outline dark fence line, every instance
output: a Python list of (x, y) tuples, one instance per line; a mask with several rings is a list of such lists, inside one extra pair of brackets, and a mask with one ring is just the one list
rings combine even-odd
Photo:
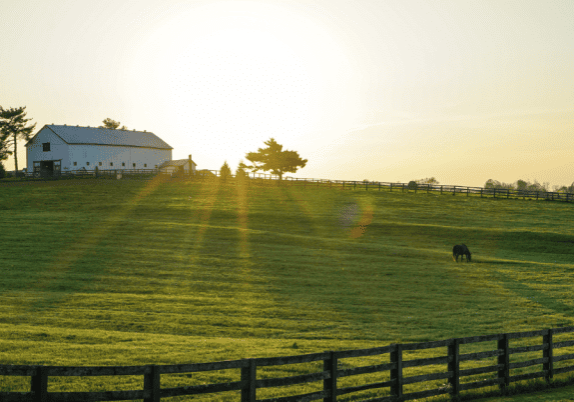
[[(574, 193), (554, 192), (543, 190), (511, 189), (501, 188), (491, 188), (445, 185), (425, 184), (414, 185), (406, 183), (378, 182), (335, 180), (283, 177), (282, 182), (294, 185), (325, 187), (339, 187), (345, 189), (376, 191), (427, 192), (434, 192), (442, 194), (465, 194), (466, 196), (475, 195), (483, 197), (504, 198), (517, 198), (555, 201), (574, 202)], [(65, 178), (102, 177), (120, 178), (124, 176), (129, 177), (152, 177), (161, 173), (158, 169), (142, 169), (86, 170), (79, 170), (58, 172), (48, 176), (39, 173), (29, 172), (21, 175), (27, 179)], [(167, 173), (162, 174), (173, 177), (190, 178), (198, 178), (221, 177), (220, 172), (216, 170), (199, 170), (190, 175), (181, 172)], [(261, 173), (246, 173), (247, 178), (251, 180), (270, 180), (279, 181), (279, 176)], [(231, 180), (237, 177), (232, 175)]]
[(372, 191), (383, 191), (381, 190), (408, 192), (412, 191), (417, 192), (437, 192), (441, 194), (451, 194), (479, 195), (483, 197), (505, 198), (542, 199), (554, 201), (555, 200), (570, 202), (574, 202), (574, 193), (552, 192), (544, 190), (529, 190), (475, 187), (446, 185), (420, 184), (414, 186), (407, 183), (377, 182), (346, 181), (338, 180), (308, 179), (301, 179), (287, 178), (286, 181), (292, 183), (307, 186), (319, 186), (340, 187), (344, 189), (348, 189)]
[[(475, 195), (479, 195), (482, 197), (505, 198), (517, 198), (556, 201), (574, 202), (574, 193), (556, 192), (552, 192), (544, 190), (539, 190), (496, 188), (490, 188), (448, 185), (425, 184), (409, 185), (409, 183), (378, 182), (318, 179), (310, 178), (299, 178), (285, 177), (281, 180), (285, 183), (304, 186), (331, 187), (338, 187), (346, 189), (373, 191), (381, 191), (386, 190), (391, 191), (412, 192), (436, 192), (442, 194), (465, 194), (466, 196)], [(246, 175), (250, 179), (258, 179), (279, 181), (279, 177), (276, 175), (257, 173), (250, 173)], [(209, 172), (209, 175), (219, 177), (219, 170), (208, 171), (207, 170), (202, 173)]]
[[(402, 401), (429, 397), (448, 393), (453, 398), (459, 397), (461, 391), (496, 386), (502, 391), (513, 382), (538, 378), (543, 378), (548, 382), (556, 375), (574, 371), (574, 365), (554, 369), (554, 362), (574, 359), (574, 354), (553, 355), (556, 349), (574, 346), (574, 340), (553, 342), (554, 335), (574, 332), (574, 326), (535, 331), (479, 336), (420, 343), (396, 344), (371, 349), (336, 351), (284, 357), (260, 358), (194, 364), (98, 367), (73, 367), (14, 365), (0, 365), (0, 376), (31, 376), (31, 392), (0, 392), (0, 400), (9, 402), (72, 401), (109, 401), (142, 399), (146, 402), (156, 402), (167, 397), (206, 394), (229, 391), (241, 391), (241, 402), (255, 402), (257, 389), (276, 387), (322, 381), (322, 390), (305, 394), (258, 400), (265, 402), (288, 402), (320, 400), (334, 402), (339, 396), (367, 390), (386, 390), (389, 396), (376, 398), (369, 401)], [(118, 376), (123, 375), (144, 375), (144, 390), (89, 392), (48, 392), (48, 376)], [(240, 381), (171, 388), (161, 388), (161, 374), (189, 373), (229, 369), (240, 369)], [(257, 368), (314, 362), (323, 361), (323, 371), (313, 373), (279, 378), (257, 379)], [(388, 372), (391, 378), (387, 381), (339, 388), (338, 379), (351, 376), (376, 372)], [(342, 369), (338, 368), (341, 359), (390, 354), (390, 363)], [(403, 352), (436, 348), (447, 347), (447, 356), (410, 360), (404, 360)], [(402, 392), (404, 385), (446, 378), (449, 386), (429, 390), (407, 393)], [(426, 366), (428, 365), (445, 365), (448, 371), (407, 377), (402, 373), (405, 368)], [(491, 351), (461, 354), (459, 345), (497, 341), (497, 348)], [(490, 357), (497, 357), (496, 364), (490, 366), (460, 370), (460, 362), (481, 360)], [(541, 350), (544, 357), (510, 364), (510, 355)], [(542, 344), (510, 348), (510, 339), (531, 338), (542, 336)], [(461, 377), (485, 373), (497, 373), (497, 378), (461, 384)], [(542, 364), (542, 371), (512, 376), (510, 370)]]

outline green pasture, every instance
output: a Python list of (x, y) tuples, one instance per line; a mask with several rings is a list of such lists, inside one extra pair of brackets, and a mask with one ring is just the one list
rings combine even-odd
[[(223, 184), (216, 180), (205, 182), (84, 179), (37, 183), (0, 183), (0, 363), (82, 366), (197, 363), (255, 357), (285, 356), (333, 350), (343, 350), (507, 332), (515, 332), (574, 325), (574, 302), (571, 297), (574, 277), (573, 205), (569, 203), (444, 195), (295, 186)], [(55, 378), (50, 378), (49, 391), (90, 391), (142, 389), (143, 377)], [(187, 375), (162, 376), (162, 386), (170, 387), (239, 380), (239, 369)], [(260, 378), (285, 376), (320, 370), (318, 363), (259, 369)], [(318, 390), (322, 383), (258, 391), (258, 398), (277, 397)], [(29, 378), (0, 376), (0, 391), (29, 391)], [(465, 243), (472, 252), (472, 263), (452, 262), (452, 245)], [(384, 380), (384, 375), (370, 374), (343, 378), (340, 387)], [(386, 357), (341, 360), (342, 368), (386, 362)], [(404, 376), (446, 371), (446, 367), (405, 368)], [(496, 342), (461, 346), (461, 353), (496, 349)], [(406, 354), (405, 359), (446, 355), (446, 348)], [(405, 392), (434, 388), (445, 381), (405, 386)], [(238, 393), (228, 392), (198, 400), (237, 400)], [(465, 364), (462, 369), (495, 364), (495, 359)], [(542, 342), (537, 338), (510, 343), (512, 347)], [(522, 361), (542, 357), (542, 351), (520, 355)], [(385, 396), (385, 392), (364, 391), (360, 397)], [(494, 377), (494, 373), (465, 379), (470, 382)], [(537, 367), (513, 370), (514, 375), (542, 369)], [(495, 401), (567, 399), (499, 399)], [(556, 336), (554, 342), (574, 337)], [(560, 354), (574, 352), (571, 347)]]

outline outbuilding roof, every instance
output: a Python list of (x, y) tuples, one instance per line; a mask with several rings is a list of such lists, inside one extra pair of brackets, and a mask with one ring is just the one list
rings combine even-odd
[[(132, 130), (133, 131), (126, 130), (114, 129), (85, 127), (61, 125), (45, 125), (38, 133), (45, 129), (50, 130), (64, 141), (69, 144), (102, 145), (144, 147), (148, 148), (169, 149), (174, 149), (153, 133), (145, 131), (144, 132)], [(28, 146), (32, 139), (25, 145)]]
[[(189, 161), (189, 159), (182, 159), (180, 160), (174, 160), (166, 161), (160, 165), (160, 168), (170, 166), (185, 166)], [(192, 161), (192, 165), (196, 163)]]

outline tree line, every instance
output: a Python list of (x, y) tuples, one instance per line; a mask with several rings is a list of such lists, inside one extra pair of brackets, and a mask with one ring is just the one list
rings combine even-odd
[[(484, 186), (486, 188), (505, 189), (516, 190), (529, 191), (550, 192), (550, 182), (539, 183), (536, 179), (533, 183), (527, 180), (518, 180), (513, 183), (507, 183), (496, 181), (498, 180), (488, 179)], [(574, 193), (574, 181), (571, 185), (567, 186), (562, 186), (556, 185), (552, 186), (552, 192), (570, 193)]]
[[(507, 183), (492, 179), (488, 179), (484, 184), (484, 188), (491, 189), (500, 189), (517, 190), (539, 192), (550, 192), (550, 182), (539, 183), (536, 179), (532, 182), (520, 179), (513, 183)], [(408, 185), (413, 188), (421, 184), (426, 184), (437, 185), (440, 183), (433, 177), (410, 181)], [(556, 185), (552, 186), (552, 192), (570, 193), (574, 193), (574, 182), (568, 186), (562, 186)]]

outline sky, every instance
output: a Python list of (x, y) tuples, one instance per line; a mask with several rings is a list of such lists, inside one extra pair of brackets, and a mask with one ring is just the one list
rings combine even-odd
[[(173, 159), (182, 159), (191, 154), (199, 169), (218, 170), (226, 160), (234, 171), (246, 153), (260, 149), (270, 137), (309, 161), (305, 167), (289, 177), (404, 182), (431, 177), (446, 185), (483, 186), (488, 179), (511, 183), (519, 179), (567, 186), (574, 181), (574, 0), (531, 1), (471, 0), (203, 0), (189, 1), (167, 0), (3, 0), (0, 30), (0, 105), (5, 108), (26, 106), (27, 115), (38, 131), (46, 124), (64, 124), (96, 127), (109, 117), (132, 129), (152, 131), (173, 147)], [(24, 142), (19, 144), (19, 168), (26, 166)], [(14, 169), (12, 158), (4, 162), (7, 170)]]

